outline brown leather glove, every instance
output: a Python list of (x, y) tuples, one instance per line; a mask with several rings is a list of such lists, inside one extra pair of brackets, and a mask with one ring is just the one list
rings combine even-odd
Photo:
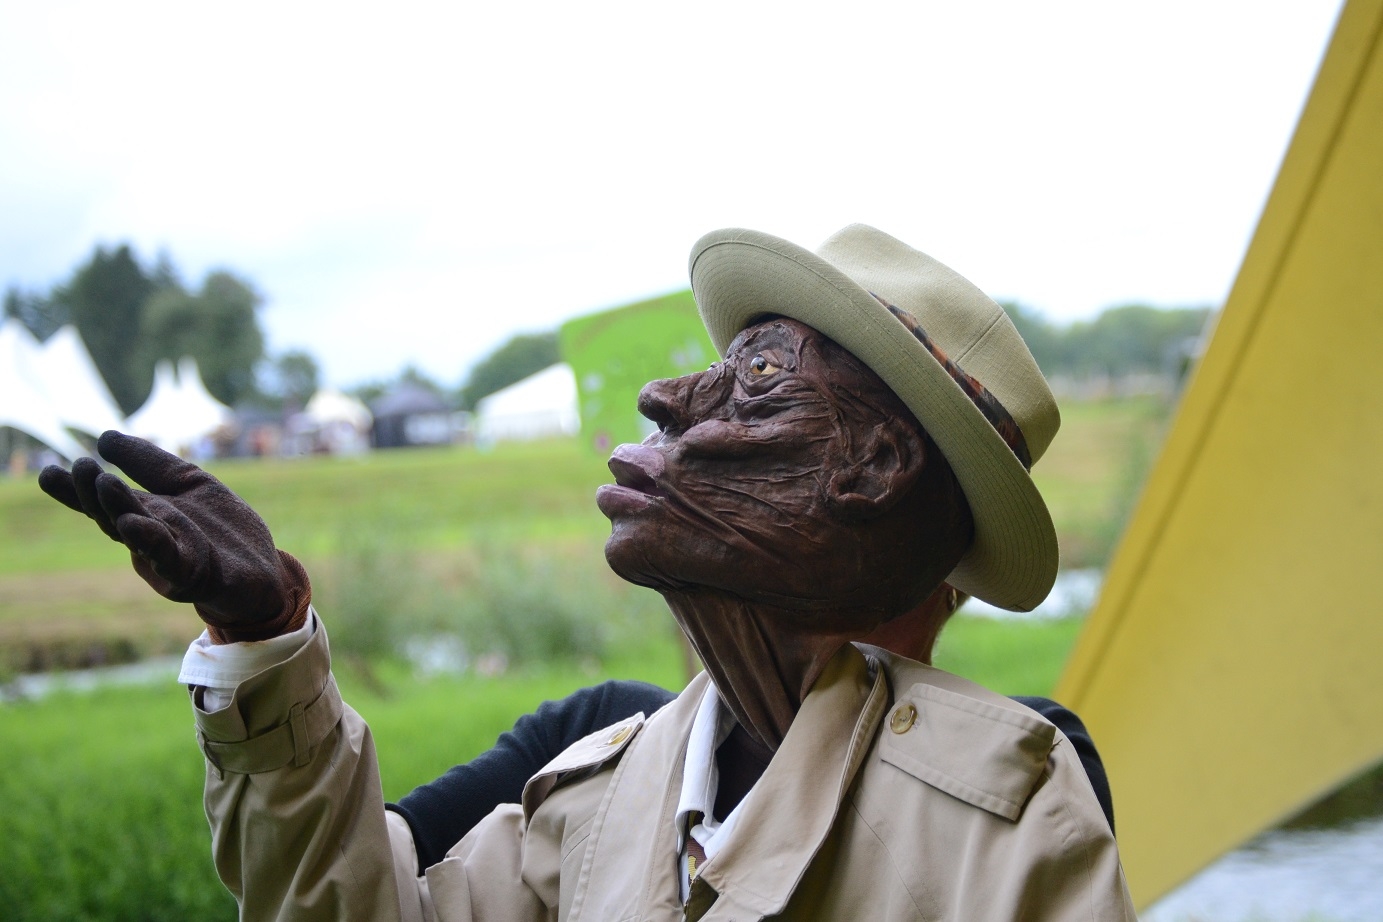
[(191, 602), (215, 643), (265, 639), (295, 630), (305, 623), (311, 592), (308, 576), (296, 558), (276, 549), (266, 524), (249, 506), (212, 475), (149, 442), (111, 430), (104, 433), (97, 442), (98, 453), (149, 492), (136, 491), (90, 458), (77, 459), (70, 473), (57, 466), (46, 467), (39, 476), (40, 487), (53, 498), (93, 519), (105, 534), (129, 548), (135, 571), (159, 594), (173, 601)]

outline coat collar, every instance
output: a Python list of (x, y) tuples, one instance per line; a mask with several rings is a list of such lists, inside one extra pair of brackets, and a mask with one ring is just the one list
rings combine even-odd
[(883, 670), (872, 669), (862, 652), (848, 644), (833, 656), (806, 699), (772, 761), (745, 801), (736, 826), (713, 860), (708, 861), (700, 876), (721, 895), (717, 903), (734, 902), (760, 917), (780, 914), (834, 825), (838, 810), (868, 752), (890, 696)]
[[(1011, 820), (1016, 819), (1041, 778), (1056, 730), (1036, 713), (964, 679), (878, 650), (847, 645), (834, 656), (807, 698), (767, 770), (743, 803), (735, 828), (699, 876), (719, 894), (706, 920), (781, 915), (835, 826), (842, 805), (867, 759), (877, 758), (954, 797)], [(613, 763), (611, 778), (593, 819), (569, 920), (587, 922), (614, 918), (681, 919), (676, 813), (682, 785), (688, 735), (709, 680), (702, 672), (677, 699), (642, 723), (642, 714), (626, 723), (590, 737), (586, 751), (561, 758), (530, 782), (524, 804), (529, 817), (554, 785)], [(880, 728), (888, 711), (914, 708), (908, 724)]]

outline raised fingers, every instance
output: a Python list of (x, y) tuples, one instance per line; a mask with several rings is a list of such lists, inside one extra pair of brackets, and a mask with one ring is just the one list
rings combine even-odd
[(136, 483), (151, 493), (163, 495), (176, 495), (212, 477), (197, 466), (161, 449), (151, 442), (113, 430), (108, 430), (99, 437), (97, 448), (102, 457), (119, 467)]
[(39, 486), (49, 496), (77, 512), (85, 513), (77, 495), (71, 474), (66, 470), (56, 465), (48, 465), (39, 474)]
[[(136, 569), (160, 594), (175, 601), (199, 601), (210, 566), (211, 550), (205, 536), (195, 524), (169, 503), (154, 497), (149, 500), (147, 512), (122, 514), (116, 522), (126, 544), (136, 556)], [(140, 564), (141, 560), (148, 568), (148, 573)]]
[(98, 501), (112, 524), (117, 524), (121, 516), (129, 514), (147, 515), (146, 508), (138, 495), (118, 476), (104, 472), (95, 478), (94, 485)]
[(96, 481), (105, 473), (97, 462), (90, 458), (79, 458), (74, 462), (71, 473), (71, 482), (81, 510), (90, 517), (107, 536), (117, 541), (121, 539), (112, 517), (108, 515), (101, 503), (97, 492)]

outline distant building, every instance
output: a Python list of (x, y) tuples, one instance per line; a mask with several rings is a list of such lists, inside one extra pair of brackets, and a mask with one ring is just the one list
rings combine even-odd
[(639, 441), (653, 429), (653, 424), (637, 411), (637, 396), (644, 385), (651, 380), (679, 376), (706, 369), (718, 357), (701, 322), (691, 292), (683, 291), (570, 320), (560, 330), (561, 355), (573, 367), (579, 391), (579, 405), (583, 439), (595, 451), (605, 455), (617, 443)]
[(442, 397), (424, 387), (402, 382), (384, 395), (372, 402), (369, 408), (374, 417), (373, 444), (376, 448), (404, 447), (449, 444), (456, 440), (460, 428), (456, 415)]

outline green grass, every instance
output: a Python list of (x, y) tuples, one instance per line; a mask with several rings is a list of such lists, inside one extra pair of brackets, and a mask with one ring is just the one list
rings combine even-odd
[[(234, 919), (235, 904), (213, 874), (207, 823), (201, 808), (202, 770), (185, 692), (172, 681), (148, 687), (106, 689), (100, 695), (68, 693), (37, 703), (0, 707), (0, 898), (5, 920), (141, 920)], [(378, 743), (386, 798), (394, 799), (492, 745), (497, 736), (544, 699), (560, 697), (604, 677), (568, 667), (527, 671), (493, 679), (451, 678), (423, 682), (391, 675), (389, 697), (378, 697), (342, 674), (343, 693), (371, 724)], [(644, 650), (642, 677), (674, 684), (681, 670), (674, 643), (666, 638), (662, 652)]]
[(1033, 468), (1033, 476), (1052, 514), (1064, 567), (1103, 567), (1112, 553), (1163, 438), (1172, 407), (1158, 396), (1063, 403), (1061, 430), (1046, 454)]
[[(226, 462), (209, 466), (265, 516), (279, 544), (305, 560), (316, 578), (345, 547), (398, 541), (439, 574), (462, 572), (477, 541), (576, 553), (593, 568), (604, 569), (597, 548), (609, 526), (593, 505), (593, 489), (611, 479), (603, 457), (572, 440), (526, 445), (504, 445), (489, 453), (466, 448), (377, 452), (362, 457)], [(182, 616), (177, 608), (154, 597), (130, 572), (123, 550), (100, 535), (86, 518), (61, 508), (41, 493), (32, 478), (0, 478), (0, 650), (21, 650), (9, 662), (43, 661), (25, 651), (50, 645), (124, 641), (139, 653), (167, 650)], [(1056, 525), (1065, 566), (1100, 566), (1110, 553), (1157, 444), (1168, 413), (1165, 403), (1152, 397), (1064, 405), (1064, 429), (1035, 470)], [(69, 663), (76, 654), (63, 654), (57, 661)]]
[[(374, 528), (407, 532), (417, 547), (439, 549), (460, 547), (479, 531), (516, 539), (546, 539), (598, 533), (609, 527), (594, 505), (594, 488), (610, 479), (604, 460), (572, 440), (505, 446), (489, 452), (468, 448), (417, 449), (374, 452), (356, 457), (224, 461), (206, 467), (248, 501), (268, 523), (279, 545), (305, 558), (329, 554), (341, 535)], [(125, 565), (119, 548), (99, 534), (86, 518), (63, 509), (42, 493), (32, 478), (0, 478), (0, 574), (36, 574), (110, 568)]]
[[(503, 445), (493, 451), (453, 448), (384, 451), (351, 458), (326, 457), (218, 462), (207, 467), (245, 498), (267, 520), (279, 544), (306, 558), (330, 554), (341, 535), (378, 528), (407, 532), (417, 548), (447, 549), (465, 546), (478, 532), (525, 540), (544, 540), (604, 534), (606, 523), (593, 504), (594, 488), (611, 480), (603, 458), (574, 439), (526, 445)], [(1167, 407), (1157, 397), (1065, 404), (1062, 432), (1035, 468), (1035, 478), (1050, 506), (1068, 557), (1084, 555), (1109, 516), (1125, 506), (1137, 489), (1166, 421)], [(0, 576), (103, 570), (125, 566), (119, 548), (104, 539), (83, 516), (65, 511), (40, 492), (34, 479), (0, 477)]]
[[(441, 581), (455, 583), (477, 541), (578, 555), (594, 570), (606, 570), (599, 549), (609, 525), (594, 505), (594, 488), (610, 479), (604, 459), (571, 440), (508, 446), (489, 452), (465, 448), (376, 452), (363, 457), (225, 462), (208, 466), (261, 513), (279, 545), (307, 562), (317, 588), (329, 594), (333, 560), (345, 549), (390, 544), (404, 550)], [(90, 521), (44, 497), (33, 478), (0, 479), (0, 673), (52, 666), (76, 666), (106, 659), (171, 652), (186, 642), (188, 613), (152, 594), (130, 570), (126, 552), (99, 533)]]
[(943, 630), (933, 656), (934, 664), (938, 667), (963, 676), (1006, 695), (1032, 695), (1047, 696), (1055, 685), (1067, 655), (1083, 623), (1083, 619), (1073, 618), (1046, 621), (1000, 620), (967, 616), (962, 609)]

